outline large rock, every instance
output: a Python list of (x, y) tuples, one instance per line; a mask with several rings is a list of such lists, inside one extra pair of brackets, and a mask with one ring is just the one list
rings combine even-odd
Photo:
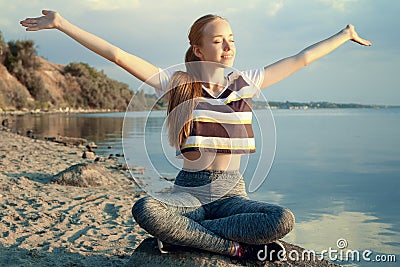
[(115, 184), (115, 182), (112, 178), (112, 173), (106, 168), (104, 166), (92, 163), (80, 163), (70, 167), (63, 171), (53, 176), (52, 183), (63, 185), (75, 186), (80, 187), (88, 187), (103, 186)]
[[(166, 254), (161, 254), (158, 249), (157, 244), (157, 240), (154, 238), (147, 238), (136, 248), (129, 261), (125, 267), (142, 267), (146, 266), (163, 267), (173, 267), (180, 266), (197, 267), (216, 266), (220, 267), (247, 266), (253, 266), (257, 263), (247, 262), (237, 262), (233, 261), (228, 257), (221, 255), (199, 250), (181, 247), (177, 247), (176, 251)], [(317, 256), (315, 260), (306, 256), (302, 259), (295, 261), (288, 258), (286, 261), (272, 263), (268, 262), (260, 266), (297, 266), (302, 267), (337, 266), (341, 266), (332, 263), (326, 260), (320, 260)], [(302, 248), (282, 241), (283, 244), (288, 252), (292, 251), (292, 259), (295, 258), (295, 253), (301, 256), (304, 249)]]
[(86, 151), (84, 151), (82, 155), (82, 158), (90, 160), (95, 160), (96, 158), (96, 156), (94, 152)]

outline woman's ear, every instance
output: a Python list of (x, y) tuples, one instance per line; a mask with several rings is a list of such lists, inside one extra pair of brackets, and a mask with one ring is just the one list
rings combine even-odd
[(197, 45), (193, 45), (193, 49), (192, 47), (194, 55), (200, 59), (202, 59), (202, 55), (200, 47)]

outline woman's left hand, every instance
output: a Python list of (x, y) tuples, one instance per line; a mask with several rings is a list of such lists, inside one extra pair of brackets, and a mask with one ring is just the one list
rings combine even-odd
[(349, 24), (344, 30), (346, 33), (347, 31), (350, 37), (350, 40), (357, 43), (361, 45), (367, 46), (371, 46), (373, 44), (368, 40), (364, 39), (359, 36), (355, 30), (355, 28), (353, 25)]

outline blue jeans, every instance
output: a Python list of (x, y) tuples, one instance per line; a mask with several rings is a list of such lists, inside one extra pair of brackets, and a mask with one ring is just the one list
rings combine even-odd
[(219, 171), (211, 170), (197, 171), (181, 170), (176, 179), (173, 192), (165, 195), (164, 200), (147, 196), (138, 200), (132, 208), (132, 214), (137, 223), (149, 233), (164, 242), (182, 246), (188, 246), (213, 252), (228, 255), (234, 241), (249, 244), (266, 244), (283, 237), (293, 229), (295, 219), (291, 211), (281, 206), (258, 201), (250, 200), (247, 195), (243, 178), (239, 171)]

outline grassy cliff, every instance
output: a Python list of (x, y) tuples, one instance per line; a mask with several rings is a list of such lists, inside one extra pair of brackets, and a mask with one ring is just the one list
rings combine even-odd
[[(85, 63), (74, 62), (67, 65), (63, 65), (50, 62), (37, 55), (34, 42), (30, 40), (5, 42), (0, 31), (0, 109), (7, 110), (29, 110), (33, 109), (52, 110), (63, 108), (76, 109), (89, 109), (126, 110), (131, 99), (135, 93), (129, 89), (128, 85), (115, 80), (111, 79), (101, 71), (99, 71)], [(146, 107), (141, 101), (140, 105), (144, 110)]]

